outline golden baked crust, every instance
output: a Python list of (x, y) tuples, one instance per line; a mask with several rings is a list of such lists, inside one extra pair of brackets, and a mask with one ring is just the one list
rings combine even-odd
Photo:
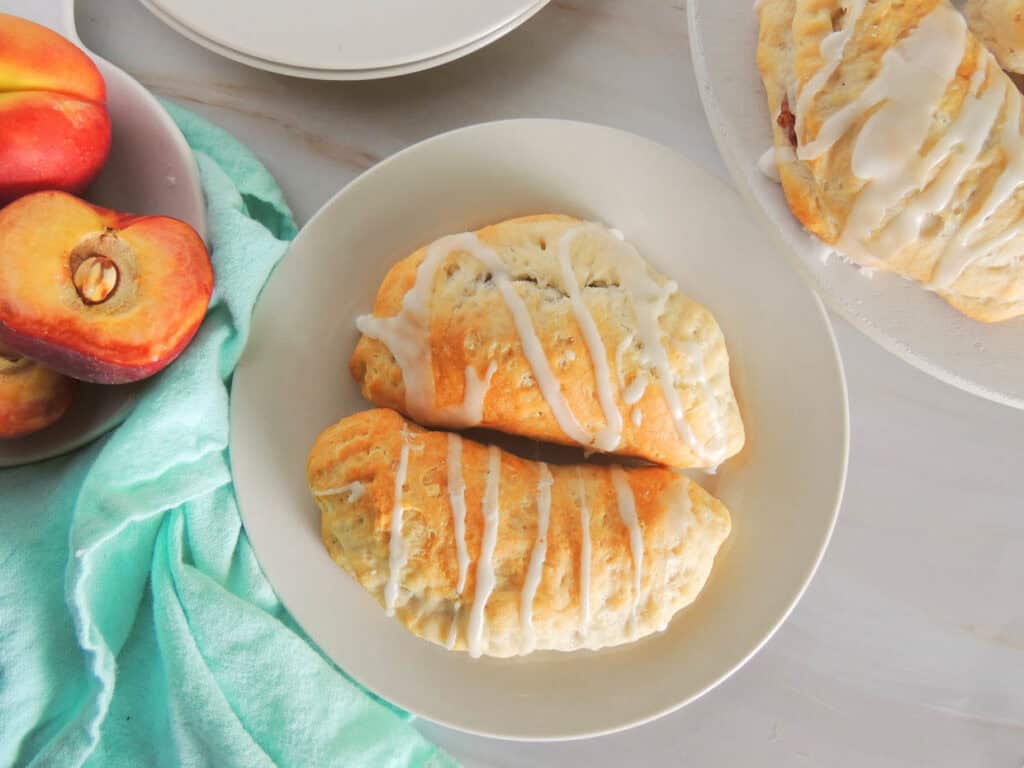
[[(597, 465), (558, 466), (529, 461), (457, 436), (422, 429), (391, 410), (378, 409), (352, 415), (321, 433), (308, 458), (308, 483), (321, 512), (321, 535), (331, 557), (386, 607), (388, 581), (396, 573), (392, 607), (398, 620), (415, 634), (439, 645), (503, 658), (536, 649), (571, 650), (621, 644), (664, 628), (676, 612), (694, 600), (706, 581), (718, 549), (731, 530), (727, 508), (683, 475), (664, 468), (627, 469)], [(464, 483), (466, 566), (461, 596), (455, 512), (459, 479)], [(500, 461), (500, 473), (492, 478), (497, 517), (492, 558), (481, 557), (487, 536), (485, 521), (490, 471)], [(406, 564), (392, 571), (396, 475), (403, 470), (400, 529)], [(544, 514), (545, 485), (550, 498), (546, 544), (531, 601), (529, 572)], [(474, 611), (487, 564), (493, 566), (494, 588), (484, 599), (478, 647), (470, 648)], [(634, 542), (623, 520), (632, 498), (642, 544), (639, 594), (634, 590)], [(589, 516), (589, 558), (580, 557), (588, 546), (584, 532), (584, 505)], [(524, 621), (523, 606), (532, 606), (532, 619)], [(589, 567), (586, 589), (580, 576)], [(452, 441), (462, 452), (454, 459)], [(583, 617), (589, 603), (589, 622)]]
[[(364, 395), (376, 405), (396, 409), (427, 425), (460, 427), (478, 425), (534, 439), (641, 457), (658, 463), (682, 467), (712, 467), (741, 450), (745, 434), (729, 376), (729, 361), (722, 332), (710, 313), (645, 264), (634, 248), (606, 228), (565, 216), (543, 215), (510, 220), (470, 233), (445, 238), (412, 254), (392, 267), (377, 294), (372, 317), (360, 318), (361, 337), (349, 366)], [(530, 335), (538, 346), (529, 353)], [(483, 400), (473, 407), (474, 393)]]
[(964, 13), (971, 30), (995, 56), (1002, 68), (1017, 73), (1024, 73), (1024, 0), (967, 0)]
[(1021, 95), (991, 55), (969, 31), (959, 13), (945, 0), (764, 0), (758, 8), (760, 27), (757, 60), (767, 94), (780, 177), (789, 207), (806, 228), (859, 264), (896, 273), (924, 284), (965, 314), (983, 321), (1000, 321), (1024, 313), (1024, 159)]

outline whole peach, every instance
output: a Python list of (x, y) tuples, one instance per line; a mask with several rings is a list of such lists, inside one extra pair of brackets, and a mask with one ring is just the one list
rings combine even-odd
[(52, 30), (16, 16), (0, 13), (0, 206), (32, 191), (51, 189), (79, 192), (85, 189), (101, 169), (109, 153), (111, 140), (111, 126), (106, 107), (106, 91), (103, 79), (95, 65), (83, 51)]
[(20, 437), (42, 429), (58, 420), (67, 410), (72, 400), (74, 385), (72, 380), (12, 351), (0, 343), (0, 438)]

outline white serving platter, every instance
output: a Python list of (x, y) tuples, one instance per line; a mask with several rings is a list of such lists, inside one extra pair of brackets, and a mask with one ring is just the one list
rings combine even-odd
[(755, 61), (758, 22), (751, 1), (690, 0), (688, 7), (691, 51), (702, 100), (720, 151), (742, 196), (783, 253), (831, 308), (880, 345), (930, 375), (969, 392), (1013, 407), (1024, 408), (1024, 318), (988, 325), (963, 316), (937, 296), (893, 274), (869, 274), (835, 256), (825, 258), (826, 250), (803, 229), (788, 209), (781, 188), (758, 170), (757, 160), (771, 144), (771, 121)]

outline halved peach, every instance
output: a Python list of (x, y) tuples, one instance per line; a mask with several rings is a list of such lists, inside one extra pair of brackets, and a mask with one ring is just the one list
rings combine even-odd
[(96, 66), (84, 52), (54, 31), (30, 21), (7, 14), (0, 14), (0, 204), (40, 189), (60, 189), (75, 192), (83, 190), (101, 169), (110, 150), (111, 126), (105, 104), (106, 96), (104, 81)]
[(200, 237), (187, 223), (168, 217), (123, 214), (91, 205), (66, 193), (53, 191), (28, 195), (0, 210), (0, 340), (15, 351), (73, 378), (108, 384), (135, 381), (156, 373), (178, 356), (192, 338), (205, 315), (214, 284), (210, 258)]
[(74, 381), (18, 354), (0, 343), (0, 438), (9, 438), (23, 436), (39, 430), (55, 422), (66, 412), (72, 401)]

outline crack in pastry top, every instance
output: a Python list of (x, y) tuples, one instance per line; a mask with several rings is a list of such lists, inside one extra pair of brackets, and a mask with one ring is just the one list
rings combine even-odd
[[(813, 160), (831, 149), (865, 114), (870, 114), (855, 139), (850, 166), (855, 176), (867, 182), (856, 198), (838, 240), (839, 250), (862, 265), (875, 266), (915, 240), (932, 219), (950, 205), (956, 192), (989, 144), (988, 140), (1001, 114), (1005, 116), (996, 141), (1008, 159), (986, 195), (948, 238), (925, 286), (932, 290), (948, 291), (970, 265), (993, 254), (1024, 233), (1024, 220), (988, 238), (978, 239), (980, 229), (1009, 201), (1024, 180), (1024, 142), (1020, 126), (1022, 96), (1000, 72), (992, 54), (982, 48), (959, 113), (933, 147), (922, 154), (936, 111), (965, 56), (970, 37), (962, 14), (946, 3), (939, 3), (906, 36), (883, 54), (878, 73), (857, 97), (828, 116), (813, 138), (805, 141), (802, 118), (840, 65), (845, 48), (865, 7), (865, 0), (852, 0), (844, 5), (847, 17), (844, 27), (824, 37), (819, 46), (824, 64), (802, 87), (797, 102), (797, 133), (802, 142), (795, 152), (799, 160)], [(903, 210), (889, 220), (885, 217), (904, 200)], [(867, 243), (875, 236), (877, 245)]]
[[(707, 445), (701, 443), (688, 423), (667, 354), (659, 321), (669, 297), (679, 289), (672, 280), (661, 286), (649, 274), (647, 264), (633, 246), (599, 224), (585, 223), (569, 228), (560, 238), (557, 255), (565, 289), (593, 363), (598, 397), (606, 426), (594, 434), (585, 429), (575, 416), (550, 365), (524, 300), (514, 288), (508, 268), (498, 253), (471, 232), (445, 236), (430, 245), (417, 269), (414, 284), (403, 296), (400, 311), (392, 317), (360, 316), (355, 323), (360, 332), (385, 344), (401, 370), (405, 387), (406, 408), (412, 418), (455, 428), (474, 426), (482, 421), (485, 396), (497, 366), (491, 361), (482, 379), (471, 365), (465, 369), (465, 396), (461, 405), (436, 406), (430, 334), (430, 302), (437, 270), (451, 253), (465, 252), (486, 266), (511, 316), (535, 381), (560, 428), (574, 443), (601, 451), (614, 451), (621, 441), (624, 420), (615, 395), (619, 394), (626, 406), (640, 401), (649, 382), (647, 371), (641, 371), (627, 388), (622, 385), (622, 353), (637, 339), (644, 347), (643, 361), (652, 368), (679, 436), (697, 456), (714, 465), (720, 463), (726, 450), (717, 406), (705, 376), (702, 357), (696, 345), (686, 345), (683, 351), (697, 377), (693, 383), (710, 397), (712, 433)], [(637, 327), (615, 351), (616, 379), (610, 371), (606, 346), (592, 315), (583, 300), (570, 257), (574, 239), (586, 231), (610, 234), (608, 251), (618, 271), (620, 283), (634, 311)]]

